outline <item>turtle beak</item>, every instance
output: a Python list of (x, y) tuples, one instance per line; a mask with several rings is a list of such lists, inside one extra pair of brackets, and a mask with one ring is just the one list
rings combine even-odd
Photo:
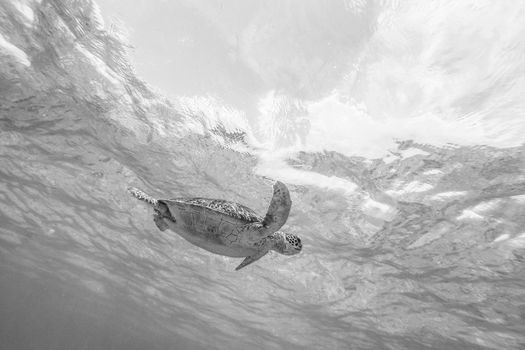
[(297, 253), (301, 251), (302, 249), (302, 243), (300, 239), (301, 238), (297, 238), (298, 241), (296, 246), (293, 247), (296, 249)]
[(294, 255), (300, 253), (302, 249), (302, 244), (299, 242), (298, 244), (292, 245), (291, 249), (289, 249), (289, 255)]

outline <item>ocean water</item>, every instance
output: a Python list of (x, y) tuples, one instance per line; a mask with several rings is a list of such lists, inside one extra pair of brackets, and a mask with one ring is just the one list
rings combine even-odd
[[(117, 0), (2, 0), (0, 4), (0, 349), (525, 349), (525, 85), (525, 5), (519, 2), (467, 1), (378, 1), (304, 2), (136, 1), (133, 6)], [(273, 252), (238, 272), (234, 270), (241, 260), (212, 254), (192, 245), (171, 231), (159, 232), (152, 219), (152, 210), (127, 194), (127, 186), (136, 186), (159, 198), (198, 196), (233, 200), (265, 214), (276, 179), (288, 184), (294, 204), (284, 230), (302, 237), (303, 252), (287, 257)]]

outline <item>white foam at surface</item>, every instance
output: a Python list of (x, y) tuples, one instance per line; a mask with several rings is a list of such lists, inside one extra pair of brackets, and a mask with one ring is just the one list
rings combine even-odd
[(0, 51), (2, 51), (15, 58), (22, 64), (26, 66), (30, 66), (31, 64), (29, 59), (26, 53), (5, 39), (3, 35), (0, 32)]
[(479, 220), (483, 219), (483, 216), (480, 215), (471, 210), (467, 209), (466, 209), (455, 219), (459, 220), (463, 220), (468, 219)]
[(431, 185), (431, 184), (419, 182), (420, 181), (412, 181), (414, 182), (410, 182), (405, 188), (405, 191), (410, 193), (417, 192), (424, 192), (429, 190), (433, 188), (434, 186)]
[(477, 212), (483, 213), (494, 209), (501, 203), (501, 199), (497, 198), (492, 200), (491, 200), (479, 203), (479, 204), (471, 208), (472, 211)]
[(410, 193), (416, 193), (428, 191), (434, 187), (430, 184), (421, 182), (416, 180), (406, 184), (404, 188), (397, 190), (389, 190), (384, 192), (390, 195), (402, 195)]
[(509, 243), (516, 247), (525, 247), (525, 232), (524, 232), (510, 240)]
[(416, 148), (409, 148), (404, 150), (403, 150), (400, 152), (401, 156), (402, 159), (406, 159), (417, 155), (429, 155), (429, 153), (420, 149)]
[(432, 169), (428, 170), (424, 172), (423, 171), (423, 175), (436, 175), (443, 174), (443, 171), (442, 171), (438, 169)]
[(506, 240), (510, 238), (510, 235), (508, 234), (503, 234), (499, 236), (495, 239), (494, 238), (494, 242), (500, 242)]
[(467, 193), (467, 191), (452, 191), (448, 192), (444, 192), (438, 193), (431, 197), (431, 199), (435, 200), (439, 200), (446, 199), (453, 197), (465, 196)]
[[(389, 149), (396, 148), (395, 140), (403, 140), (410, 139), (439, 146), (444, 146), (451, 143), (456, 144), (474, 145), (479, 144), (505, 144), (487, 134), (487, 123), (482, 123), (474, 117), (466, 119), (445, 119), (438, 115), (430, 113), (403, 118), (397, 118), (386, 116), (379, 117), (371, 115), (364, 104), (343, 101), (336, 90), (330, 95), (320, 100), (305, 103), (308, 112), (306, 117), (310, 125), (309, 131), (304, 135), (304, 144), (296, 146), (292, 151), (321, 152), (326, 150), (339, 152), (348, 156), (356, 155), (372, 158), (381, 158), (385, 156)], [(269, 92), (260, 101), (261, 115), (262, 119), (272, 109), (272, 105), (280, 103), (271, 100), (281, 98)], [(400, 152), (400, 156), (404, 159), (417, 155), (428, 155), (428, 152), (415, 148), (411, 148)], [(387, 164), (397, 158), (389, 155), (384, 160)], [(284, 119), (288, 116), (279, 116)], [(272, 143), (274, 140), (265, 140)], [(468, 138), (463, 137), (468, 134)]]
[(392, 220), (396, 213), (396, 209), (389, 205), (372, 199), (373, 198), (367, 198), (363, 205), (363, 209), (364, 213), (370, 216), (378, 218), (385, 220)]
[(370, 198), (369, 198), (365, 201), (364, 206), (366, 208), (371, 208), (376, 209), (383, 212), (388, 212), (392, 210), (392, 207), (384, 203), (379, 202), (374, 200)]
[[(390, 154), (386, 155), (383, 159), (383, 161), (385, 164), (389, 164), (393, 162), (397, 159), (399, 158), (397, 157), (392, 154)], [(393, 169), (394, 171), (396, 170), (394, 169)]]
[(357, 187), (357, 185), (351, 181), (334, 176), (327, 176), (314, 172), (301, 170), (293, 168), (286, 163), (281, 155), (277, 154), (270, 154), (266, 153), (261, 155), (258, 165), (255, 168), (255, 172), (260, 175), (275, 178), (288, 183), (298, 185), (309, 185), (332, 190), (343, 191), (343, 193), (348, 194), (354, 193)]
[(511, 198), (517, 202), (521, 204), (525, 204), (525, 195), (518, 195), (516, 196), (512, 196)]
[[(386, 116), (379, 117), (371, 115), (367, 110), (366, 106), (352, 102), (342, 102), (338, 93), (334, 92), (333, 94), (321, 100), (311, 102), (308, 106), (311, 129), (306, 138), (305, 151), (313, 151), (332, 150), (348, 155), (358, 155), (370, 158), (382, 158), (388, 150), (396, 146), (394, 140), (403, 140), (412, 139), (419, 142), (442, 146), (450, 143), (470, 145), (481, 144), (498, 144), (499, 140), (489, 136), (486, 131), (486, 126), (473, 117), (469, 119), (445, 119), (435, 114), (430, 113), (404, 118), (397, 118)], [(404, 158), (418, 154), (425, 155), (429, 152), (414, 149), (405, 151)], [(466, 133), (469, 137), (465, 138)]]
[(18, 1), (13, 3), (14, 7), (27, 19), (27, 23), (25, 24), (32, 24), (34, 21), (34, 13), (32, 9), (26, 4), (22, 1)]

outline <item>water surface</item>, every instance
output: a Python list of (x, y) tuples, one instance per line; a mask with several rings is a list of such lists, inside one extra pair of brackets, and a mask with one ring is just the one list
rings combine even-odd
[[(242, 2), (136, 2), (136, 8), (111, 0), (101, 1), (100, 8), (90, 1), (12, 1), (0, 3), (0, 342), (10, 349), (248, 349), (519, 349), (525, 347), (525, 161), (524, 130), (524, 6), (518, 3), (447, 2), (345, 2), (329, 4), (294, 2), (256, 3), (249, 7)], [(125, 193), (128, 186), (137, 186), (158, 197), (200, 196), (237, 201), (264, 215), (271, 196), (271, 185), (276, 179), (288, 184), (294, 205), (284, 230), (302, 236), (303, 252), (291, 258), (273, 253), (236, 273), (240, 260), (214, 255), (191, 245), (171, 231), (160, 232), (153, 223), (151, 210)], [(121, 24), (112, 17), (120, 8)]]

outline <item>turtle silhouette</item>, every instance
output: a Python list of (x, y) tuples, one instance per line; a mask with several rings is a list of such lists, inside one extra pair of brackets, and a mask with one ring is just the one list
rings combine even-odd
[(219, 199), (193, 198), (156, 199), (135, 187), (131, 187), (127, 190), (135, 197), (151, 205), (154, 210), (154, 221), (157, 227), (162, 231), (169, 229), (175, 232), (193, 244), (210, 252), (231, 257), (246, 257), (236, 269), (236, 271), (258, 260), (272, 250), (285, 255), (291, 255), (298, 254), (302, 249), (301, 239), (297, 236), (279, 231), (288, 218), (292, 203), (288, 189), (282, 182), (277, 181), (273, 187), (273, 196), (266, 215), (263, 219), (249, 208), (238, 203)]

